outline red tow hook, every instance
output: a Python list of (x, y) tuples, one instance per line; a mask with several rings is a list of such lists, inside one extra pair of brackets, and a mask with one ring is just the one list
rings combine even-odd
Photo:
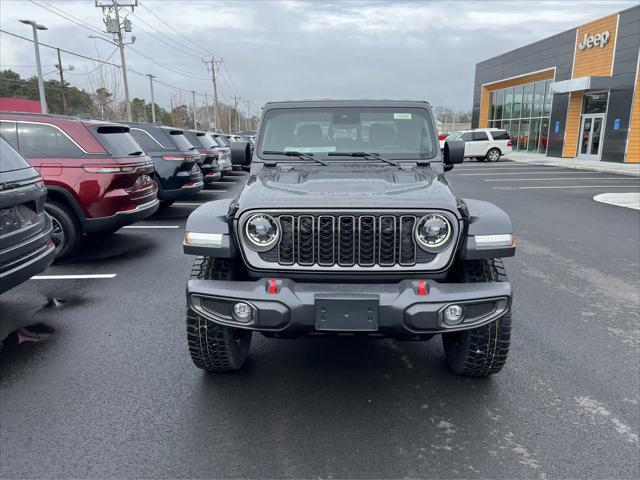
[(418, 282), (417, 295), (422, 296), (426, 296), (428, 292), (427, 285), (425, 281), (423, 280), (419, 280)]
[(277, 294), (278, 292), (276, 281), (277, 280), (273, 278), (269, 280), (267, 289), (268, 293), (269, 294), (274, 295), (272, 294)]

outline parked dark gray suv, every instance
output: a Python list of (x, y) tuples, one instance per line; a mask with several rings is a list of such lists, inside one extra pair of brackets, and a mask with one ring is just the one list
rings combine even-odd
[(51, 239), (52, 229), (52, 220), (45, 211), (46, 190), (42, 177), (0, 136), (0, 294), (5, 292), (46, 269), (54, 259), (55, 247)]
[(441, 153), (434, 127), (435, 121), (429, 103), (414, 101), (304, 101), (266, 104), (252, 157), (248, 143), (231, 144), (232, 163), (251, 167), (247, 182), (235, 198), (210, 202), (196, 209), (188, 219), (184, 241), (184, 253), (197, 255), (187, 287), (187, 335), (190, 354), (196, 366), (209, 371), (237, 370), (246, 361), (253, 332), (276, 338), (341, 334), (425, 340), (441, 333), (448, 362), (454, 373), (481, 377), (499, 372), (506, 362), (510, 339), (512, 290), (500, 258), (515, 255), (513, 228), (507, 213), (487, 202), (458, 197), (444, 174), (463, 160), (464, 143), (448, 142)]
[(198, 149), (187, 140), (182, 129), (143, 123), (127, 123), (130, 128), (130, 133), (146, 154), (153, 159), (155, 171), (155, 178), (159, 186), (158, 195), (162, 206), (168, 206), (176, 200), (187, 198), (202, 190), (204, 185), (202, 172), (198, 164), (201, 162), (201, 157)]

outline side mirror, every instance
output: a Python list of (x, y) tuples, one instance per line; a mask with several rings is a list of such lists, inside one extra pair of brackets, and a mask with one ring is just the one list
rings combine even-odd
[(248, 142), (232, 142), (230, 147), (231, 151), (231, 161), (233, 165), (246, 166), (251, 163), (251, 155), (250, 146)]
[(447, 140), (444, 145), (443, 154), (443, 160), (445, 168), (445, 172), (451, 170), (455, 164), (463, 163), (464, 158), (465, 142), (460, 140)]

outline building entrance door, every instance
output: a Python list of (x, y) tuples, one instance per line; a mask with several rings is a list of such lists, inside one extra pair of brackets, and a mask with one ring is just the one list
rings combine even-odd
[(603, 133), (605, 118), (605, 114), (584, 114), (582, 118), (579, 141), (578, 154), (579, 158), (598, 161), (601, 159)]

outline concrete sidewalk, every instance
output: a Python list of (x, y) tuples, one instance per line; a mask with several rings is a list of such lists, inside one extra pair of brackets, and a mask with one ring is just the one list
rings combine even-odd
[(640, 176), (640, 163), (633, 164), (583, 160), (575, 158), (566, 158), (548, 157), (541, 155), (530, 154), (523, 152), (516, 152), (503, 156), (504, 159), (512, 160), (516, 162), (543, 165), (547, 165), (568, 168), (620, 174), (625, 175)]

